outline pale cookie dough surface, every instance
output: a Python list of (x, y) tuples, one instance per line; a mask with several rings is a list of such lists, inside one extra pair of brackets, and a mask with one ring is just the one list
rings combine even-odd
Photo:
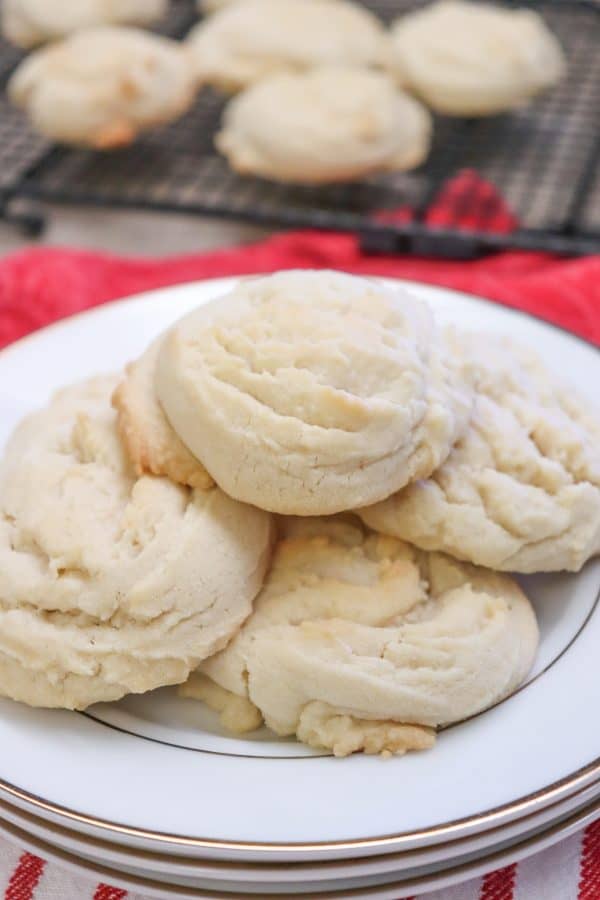
[(248, 0), (197, 0), (197, 7), (199, 12), (206, 14), (211, 14), (230, 6), (234, 3), (241, 2), (248, 2)]
[(339, 66), (328, 66), (301, 73), (277, 73), (251, 86), (231, 100), (225, 110), (222, 129), (216, 137), (216, 146), (236, 171), (276, 180), (315, 184), (356, 179), (379, 171), (405, 170), (419, 166), (428, 155), (432, 130), (430, 114), (420, 103), (396, 87), (391, 77), (382, 72)]
[(555, 378), (530, 350), (485, 334), (475, 336), (466, 344), (465, 363), (476, 370), (479, 386), (472, 423), (444, 463), (430, 478), (416, 482), (383, 502), (358, 511), (366, 523), (377, 530), (397, 536), (427, 550), (439, 550), (490, 568), (528, 573), (561, 570), (578, 571), (588, 558), (600, 552), (600, 414)]
[(518, 107), (540, 92), (556, 84), (565, 75), (566, 65), (564, 55), (557, 40), (537, 12), (525, 9), (507, 9), (485, 3), (466, 2), (462, 0), (441, 0), (431, 5), (401, 17), (392, 28), (389, 53), (390, 66), (402, 85), (412, 90), (436, 111), (450, 115), (473, 116), (494, 114)]
[(187, 40), (191, 62), (200, 83), (213, 85), (227, 91), (236, 91), (274, 72), (303, 70), (325, 64), (368, 66), (383, 64), (385, 54), (385, 40), (383, 26), (375, 16), (365, 8), (348, 0), (245, 0), (231, 4), (194, 28)]
[(29, 48), (48, 41), (56, 40), (81, 29), (110, 24), (147, 25), (165, 16), (169, 0), (3, 0), (0, 11), (2, 31), (5, 37), (13, 43), (25, 48)]
[(121, 447), (109, 398), (117, 379), (98, 378), (59, 392), (48, 407), (24, 420), (10, 441), (0, 468), (0, 694), (36, 706), (78, 708), (185, 680), (201, 660), (223, 647), (244, 621), (262, 581), (270, 554), (271, 524), (266, 514), (235, 502), (218, 490), (192, 491), (162, 478), (134, 476)]
[(26, 112), (36, 130), (55, 141), (104, 149), (130, 144), (141, 130), (173, 120), (184, 113), (193, 101), (196, 91), (185, 52), (177, 42), (133, 28), (105, 26), (79, 32), (56, 44), (37, 50), (19, 65), (9, 82), (8, 90), (11, 101)]
[(199, 671), (195, 671), (190, 676), (187, 681), (179, 686), (178, 693), (181, 697), (203, 701), (209, 708), (220, 714), (220, 720), (223, 726), (232, 733), (241, 734), (258, 729), (263, 723), (262, 715), (256, 706), (246, 697), (235, 694), (222, 687)]
[[(408, 725), (390, 721), (358, 719), (348, 714), (342, 714), (322, 701), (310, 702), (303, 710), (296, 731), (297, 738), (303, 743), (316, 749), (331, 750), (335, 756), (343, 757), (359, 751), (369, 754), (379, 754), (383, 756), (402, 755), (411, 750), (431, 749), (435, 742), (435, 729), (414, 725)], [(248, 697), (242, 697), (222, 687), (200, 671), (195, 671), (178, 689), (178, 694), (182, 697), (204, 702), (207, 706), (220, 714), (220, 720), (223, 727), (233, 734), (239, 735), (258, 729), (264, 722), (261, 712)]]
[(200, 671), (230, 693), (249, 699), (261, 712), (268, 726), (281, 735), (295, 735), (313, 746), (328, 747), (339, 756), (357, 750), (397, 753), (433, 745), (433, 728), (469, 717), (512, 693), (526, 677), (535, 655), (539, 633), (532, 607), (516, 583), (507, 576), (471, 566), (439, 554), (426, 554), (398, 540), (370, 532), (350, 515), (328, 519), (288, 519), (281, 522), (283, 535), (275, 551), (274, 561), (250, 618), (225, 650), (202, 663)]
[(117, 411), (119, 433), (137, 475), (150, 474), (167, 476), (177, 483), (203, 489), (211, 487), (214, 483), (207, 471), (181, 441), (169, 423), (157, 399), (154, 386), (155, 370), (161, 339), (157, 339), (137, 361), (128, 365), (124, 377), (113, 394), (112, 403)]
[(435, 327), (430, 308), (400, 287), (328, 271), (294, 271), (242, 281), (231, 293), (199, 308), (176, 324), (161, 343), (155, 382), (158, 399), (176, 433), (228, 495), (275, 512), (305, 515), (331, 513), (369, 503), (434, 470), (445, 458), (470, 418), (473, 396), (469, 375), (460, 373)]

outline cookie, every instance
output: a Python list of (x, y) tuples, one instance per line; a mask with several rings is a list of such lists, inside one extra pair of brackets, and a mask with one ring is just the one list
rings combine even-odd
[(461, 116), (484, 116), (502, 112), (521, 106), (538, 93), (558, 83), (565, 74), (566, 62), (560, 45), (539, 14), (530, 9), (512, 9), (466, 0), (441, 0), (402, 17), (392, 26), (389, 53), (390, 66), (402, 85), (413, 91), (434, 110), (443, 114)]
[(141, 130), (176, 119), (188, 109), (195, 97), (195, 87), (185, 53), (177, 42), (132, 28), (106, 26), (79, 32), (60, 42), (36, 51), (20, 64), (9, 81), (8, 90), (11, 101), (26, 112), (34, 128), (49, 139), (68, 144), (87, 145), (100, 150), (130, 144)]
[(0, 468), (0, 694), (35, 706), (77, 708), (184, 681), (201, 660), (225, 646), (249, 614), (253, 598), (261, 586), (270, 555), (271, 524), (269, 515), (236, 502), (217, 489), (204, 491), (182, 488), (163, 478), (134, 476), (120, 444), (110, 398), (116, 379), (100, 377), (59, 392), (48, 407), (24, 420), (10, 441)]
[(377, 530), (400, 537), (426, 550), (441, 550), (458, 558), (500, 570), (528, 573), (563, 570), (578, 571), (590, 556), (600, 553), (600, 414), (559, 381), (530, 350), (482, 333), (465, 342), (465, 360), (477, 374), (479, 385), (472, 422), (443, 465), (427, 479), (420, 480), (382, 502), (358, 512), (366, 523)]
[(405, 170), (419, 166), (428, 155), (432, 128), (430, 115), (422, 105), (395, 86), (391, 78), (384, 73), (366, 69), (327, 66), (300, 73), (279, 73), (266, 77), (234, 97), (225, 108), (222, 127), (215, 144), (235, 171), (280, 181), (313, 184), (353, 180), (380, 171)]
[(197, 0), (197, 7), (199, 12), (205, 14), (211, 14), (227, 7), (231, 5), (235, 2), (243, 2), (243, 0)]
[[(535, 655), (538, 638), (537, 622), (529, 601), (511, 577), (464, 564), (438, 553), (428, 554), (398, 540), (371, 532), (350, 515), (325, 519), (289, 519), (282, 521), (282, 536), (276, 548), (273, 564), (250, 618), (226, 649), (201, 664), (200, 673), (231, 694), (211, 703), (229, 711), (225, 722), (239, 731), (253, 722), (246, 704), (236, 710), (234, 697), (250, 700), (276, 734), (294, 735), (312, 746), (330, 749), (338, 756), (356, 751), (396, 753), (432, 746), (435, 728), (477, 714), (510, 694), (524, 681)], [(197, 674), (184, 689), (185, 695), (194, 696)], [(206, 696), (208, 683), (200, 681), (200, 692)]]
[(305, 515), (330, 513), (374, 502), (438, 467), (468, 423), (473, 397), (469, 376), (457, 370), (438, 333), (429, 307), (400, 287), (329, 271), (291, 271), (242, 281), (234, 290), (184, 317), (165, 337), (160, 347), (155, 382), (157, 396), (171, 426), (220, 487), (233, 497), (274, 512)]
[(137, 475), (150, 474), (166, 476), (177, 483), (200, 489), (209, 489), (214, 483), (207, 471), (181, 441), (170, 425), (156, 397), (154, 386), (155, 369), (161, 339), (153, 343), (139, 359), (128, 366), (122, 380), (113, 394), (112, 403), (118, 414), (118, 426), (121, 439)]
[(81, 29), (114, 24), (148, 25), (164, 16), (167, 11), (167, 0), (50, 0), (4, 0), (0, 9), (2, 33), (12, 43), (27, 49), (46, 42), (56, 40)]
[(187, 44), (192, 65), (200, 84), (209, 84), (228, 92), (234, 92), (274, 72), (304, 70), (318, 65), (333, 64), (368, 66), (384, 64), (385, 40), (383, 26), (373, 14), (363, 7), (347, 0), (246, 0), (227, 6), (196, 26), (188, 35)]

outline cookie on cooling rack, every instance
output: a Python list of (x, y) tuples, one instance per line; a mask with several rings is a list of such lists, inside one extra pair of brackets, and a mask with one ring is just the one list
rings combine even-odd
[(447, 115), (468, 116), (490, 115), (518, 107), (540, 92), (556, 84), (564, 76), (566, 67), (564, 55), (557, 40), (538, 13), (529, 9), (508, 9), (493, 5), (462, 0), (439, 0), (433, 4), (403, 16), (392, 26), (390, 44), (390, 66), (402, 85), (413, 91), (434, 110)]
[(443, 461), (469, 421), (473, 399), (470, 373), (459, 371), (437, 331), (429, 307), (402, 289), (373, 280), (325, 271), (292, 271), (243, 281), (229, 293), (199, 308), (176, 324), (160, 344), (154, 386), (163, 411), (181, 440), (228, 495), (274, 512), (304, 515), (332, 513), (371, 502), (369, 498), (388, 496), (398, 486), (430, 473)]
[(50, 0), (3, 0), (0, 10), (2, 33), (11, 42), (26, 49), (50, 41), (56, 40), (81, 29), (110, 24), (145, 25), (150, 24), (165, 15), (168, 7), (168, 0)]
[(196, 91), (185, 53), (177, 42), (133, 28), (108, 26), (79, 32), (60, 42), (36, 51), (20, 64), (10, 80), (8, 90), (11, 102), (25, 110), (36, 130), (55, 141), (107, 149), (131, 143), (139, 132), (152, 126), (171, 121), (184, 113), (193, 101)]
[(379, 20), (365, 8), (348, 0), (247, 0), (227, 6), (193, 28), (187, 40), (191, 63), (200, 84), (209, 84), (229, 92), (238, 90), (266, 75), (280, 70), (297, 71), (325, 64), (371, 66), (383, 64), (385, 53), (385, 32)]
[(225, 646), (249, 614), (253, 598), (261, 586), (270, 555), (271, 519), (266, 513), (234, 501), (216, 488), (204, 491), (182, 488), (165, 478), (135, 477), (118, 439), (115, 414), (109, 400), (117, 379), (97, 378), (59, 392), (48, 407), (26, 418), (12, 437), (0, 467), (0, 694), (35, 706), (77, 708), (184, 681), (201, 660)]
[(397, 540), (371, 532), (350, 516), (325, 519), (288, 519), (281, 522), (283, 536), (276, 548), (273, 565), (249, 619), (225, 650), (205, 662), (180, 691), (185, 696), (197, 696), (222, 710), (222, 722), (237, 732), (257, 726), (259, 712), (270, 727), (280, 735), (294, 735), (311, 746), (326, 748), (341, 756), (357, 751), (395, 753), (430, 747), (434, 741), (434, 728), (476, 714), (511, 693), (526, 677), (537, 649), (538, 633), (536, 619), (530, 603), (512, 578), (461, 563), (442, 555), (425, 553)]
[(542, 571), (579, 570), (589, 557), (600, 553), (600, 415), (548, 370), (531, 350), (500, 338), (482, 334), (461, 338), (465, 363), (470, 366), (479, 385), (471, 423), (443, 465), (428, 478), (420, 480), (382, 502), (358, 511), (368, 526), (408, 541), (424, 549), (444, 551), (460, 559), (501, 570), (529, 573)]
[(331, 66), (318, 68), (302, 73), (279, 73), (267, 77), (231, 99), (225, 110), (221, 129), (216, 138), (216, 145), (235, 171), (279, 181), (312, 184), (346, 181), (363, 177), (378, 171), (411, 169), (421, 164), (428, 155), (432, 131), (431, 118), (425, 107), (397, 87), (386, 73), (366, 69)]

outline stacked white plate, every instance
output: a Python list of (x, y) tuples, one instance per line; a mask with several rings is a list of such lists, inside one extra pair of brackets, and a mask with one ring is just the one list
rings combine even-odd
[[(531, 854), (579, 829), (600, 814), (600, 609), (600, 559), (576, 575), (535, 576), (521, 579), (538, 615), (542, 638), (536, 664), (525, 686), (495, 708), (443, 731), (434, 749), (389, 760), (359, 756), (338, 760), (262, 731), (243, 739), (226, 736), (213, 713), (167, 689), (78, 713), (37, 710), (0, 700), (0, 831), (35, 852), (152, 897), (236, 897), (244, 895), (393, 898), (444, 887)], [(0, 353), (0, 443), (23, 414), (45, 402), (54, 388), (92, 373), (114, 370), (141, 352), (153, 337), (186, 311), (232, 287), (229, 279), (164, 290), (78, 316), (36, 334)], [(410, 289), (434, 304), (440, 318), (471, 328), (506, 333), (531, 345), (554, 368), (564, 373), (593, 403), (600, 380), (600, 353), (583, 341), (515, 311), (444, 290), (409, 283)]]

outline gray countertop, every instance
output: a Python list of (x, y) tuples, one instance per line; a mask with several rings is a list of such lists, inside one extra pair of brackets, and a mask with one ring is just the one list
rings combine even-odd
[(45, 208), (48, 216), (48, 226), (41, 238), (35, 240), (23, 235), (16, 226), (0, 221), (0, 255), (29, 246), (52, 245), (71, 246), (102, 250), (127, 255), (152, 256), (167, 256), (172, 254), (189, 253), (258, 240), (270, 232), (257, 227), (211, 219), (172, 214), (101, 209), (49, 206)]

